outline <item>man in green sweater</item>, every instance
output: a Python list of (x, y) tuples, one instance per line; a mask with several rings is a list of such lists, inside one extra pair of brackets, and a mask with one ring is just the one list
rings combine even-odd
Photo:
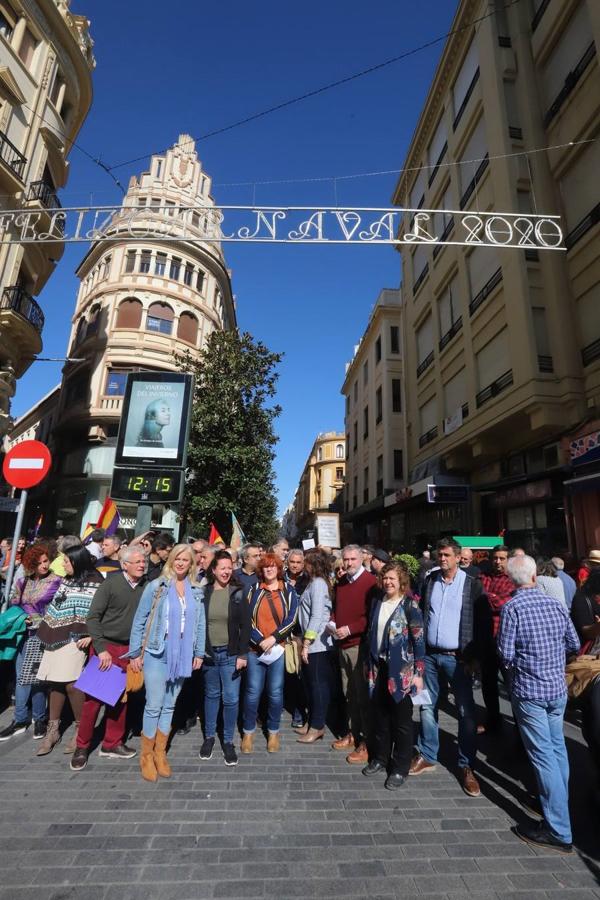
[[(92, 641), (93, 652), (98, 656), (100, 670), (106, 670), (113, 664), (125, 670), (129, 661), (122, 658), (128, 651), (132, 623), (145, 583), (146, 560), (142, 551), (134, 546), (125, 551), (122, 560), (123, 571), (110, 577), (98, 588), (91, 605), (87, 620), (87, 625)], [(118, 701), (114, 707), (106, 707), (104, 736), (99, 752), (100, 757), (127, 759), (134, 757), (136, 752), (124, 744), (126, 716), (126, 702)], [(70, 763), (72, 771), (80, 771), (86, 766), (98, 714), (103, 703), (87, 694), (77, 733), (77, 746)]]

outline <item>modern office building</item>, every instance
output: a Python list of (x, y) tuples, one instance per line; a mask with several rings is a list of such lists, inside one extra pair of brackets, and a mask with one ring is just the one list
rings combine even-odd
[[(148, 171), (131, 180), (121, 208), (114, 214), (103, 239), (93, 242), (77, 271), (80, 283), (67, 354), (73, 361), (66, 364), (53, 418), (52, 446), (57, 462), (45, 492), (45, 504), (59, 531), (79, 532), (89, 521), (94, 523), (110, 488), (122, 402), (128, 373), (142, 370), (179, 371), (177, 357), (189, 352), (193, 356), (199, 352), (211, 331), (236, 328), (236, 313), (230, 278), (219, 242), (202, 241), (205, 217), (210, 217), (215, 204), (210, 193), (210, 180), (199, 161), (193, 139), (183, 134), (167, 153), (152, 157)], [(176, 512), (166, 507), (155, 507), (152, 521), (172, 529)], [(118, 504), (125, 525), (132, 525), (136, 507)], [(131, 210), (136, 211), (135, 228), (131, 229)]]
[[(407, 485), (391, 512), (403, 512), (407, 532), (421, 543), (442, 533), (505, 533), (507, 540), (538, 551), (570, 549), (577, 556), (600, 544), (600, 467), (597, 448), (600, 428), (600, 132), (600, 76), (597, 51), (600, 40), (600, 4), (592, 0), (530, 0), (514, 4), (461, 0), (392, 199), (400, 207), (448, 210), (434, 215), (435, 232), (447, 238), (454, 234), (453, 210), (561, 214), (567, 252), (432, 245), (399, 245), (402, 263), (404, 384), (406, 401)], [(428, 483), (469, 484), (468, 502), (427, 503)], [(366, 489), (354, 468), (350, 477), (350, 503)], [(412, 218), (406, 213), (403, 232)]]
[[(64, 252), (63, 225), (48, 212), (61, 206), (56, 191), (66, 184), (69, 165), (67, 157), (90, 107), (92, 96), (91, 74), (95, 64), (87, 18), (70, 12), (68, 0), (33, 0), (27, 3), (0, 0), (0, 214), (5, 237), (0, 247), (0, 438), (11, 428), (10, 402), (15, 393), (16, 381), (28, 368), (41, 349), (44, 315), (37, 298)], [(21, 229), (16, 223), (30, 212), (40, 212), (33, 227), (52, 234), (55, 239), (37, 243), (20, 244), (17, 237)]]

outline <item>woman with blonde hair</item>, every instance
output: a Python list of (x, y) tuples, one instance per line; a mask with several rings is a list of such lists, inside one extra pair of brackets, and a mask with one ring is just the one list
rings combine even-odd
[(171, 769), (166, 757), (166, 749), (175, 703), (185, 679), (202, 666), (205, 649), (205, 618), (202, 590), (196, 581), (197, 569), (193, 552), (189, 544), (177, 544), (172, 550), (159, 577), (147, 585), (141, 598), (132, 625), (129, 654), (131, 671), (138, 673), (143, 669), (146, 692), (142, 731), (140, 762), (142, 778), (155, 782), (158, 776), (170, 777)]

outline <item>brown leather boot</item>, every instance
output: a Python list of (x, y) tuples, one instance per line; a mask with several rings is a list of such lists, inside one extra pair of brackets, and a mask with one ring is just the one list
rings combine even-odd
[(46, 733), (40, 745), (36, 755), (41, 756), (49, 754), (52, 750), (55, 744), (59, 742), (61, 738), (59, 729), (60, 721), (58, 720), (49, 720)]
[(323, 738), (324, 734), (324, 729), (320, 729), (309, 728), (305, 734), (297, 738), (297, 742), (305, 744), (311, 744)]
[(253, 752), (254, 746), (254, 733), (244, 733), (242, 740), (241, 747), (241, 752), (245, 754), (249, 754)]
[(158, 775), (166, 778), (171, 777), (172, 771), (166, 756), (166, 748), (168, 739), (168, 735), (157, 730), (154, 748), (154, 761)]
[(356, 764), (367, 765), (369, 757), (367, 748), (365, 743), (361, 742), (356, 749), (349, 754), (346, 758), (346, 761), (350, 764)]
[(275, 753), (280, 751), (280, 737), (278, 732), (274, 733), (269, 732), (268, 736), (267, 749), (268, 753)]
[(64, 747), (63, 753), (71, 755), (74, 753), (77, 747), (77, 742), (76, 744), (79, 722), (75, 720), (74, 725), (74, 730), (71, 738)]
[(142, 733), (141, 740), (140, 766), (142, 777), (151, 782), (156, 782), (158, 777), (154, 759), (154, 753), (155, 739), (146, 737)]

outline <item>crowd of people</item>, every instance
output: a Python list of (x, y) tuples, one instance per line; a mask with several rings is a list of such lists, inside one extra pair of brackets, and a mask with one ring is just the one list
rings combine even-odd
[[(451, 538), (441, 538), (434, 553), (424, 552), (417, 573), (382, 549), (350, 543), (339, 552), (319, 546), (304, 552), (281, 539), (271, 549), (252, 542), (237, 551), (201, 540), (174, 544), (169, 534), (145, 534), (127, 543), (96, 530), (85, 547), (75, 535), (22, 547), (7, 610), (0, 615), (0, 658), (14, 666), (14, 719), (0, 734), (2, 743), (32, 727), (38, 757), (48, 755), (62, 740), (70, 709), (74, 725), (63, 745), (74, 773), (87, 767), (100, 711), (105, 708), (98, 756), (131, 760), (137, 752), (126, 744), (133, 697), (142, 698), (139, 762), (142, 778), (152, 782), (172, 775), (167, 754), (170, 742), (202, 722), (201, 760), (211, 760), (219, 736), (225, 765), (236, 766), (239, 752), (253, 754), (263, 733), (268, 753), (280, 752), (283, 708), (290, 710), (296, 742), (306, 746), (324, 740), (328, 726), (334, 738), (331, 747), (369, 778), (381, 776), (387, 790), (399, 790), (409, 777), (426, 776), (438, 765), (440, 697), (452, 696), (458, 721), (458, 769), (461, 788), (469, 798), (481, 794), (476, 771), (477, 734), (494, 734), (503, 726), (499, 683), (503, 680), (520, 738), (536, 775), (542, 818), (534, 825), (515, 828), (521, 839), (548, 849), (571, 852), (572, 840), (568, 806), (568, 760), (562, 728), (567, 699), (566, 666), (574, 656), (591, 661), (578, 693), (586, 740), (600, 776), (600, 552), (592, 551), (573, 581), (560, 558), (534, 560), (522, 548), (494, 547), (487, 559), (475, 566), (472, 552)], [(125, 690), (113, 701), (77, 686), (85, 666), (94, 664), (100, 676), (115, 667), (125, 673)], [(477, 722), (473, 680), (480, 678), (486, 718)], [(414, 734), (413, 709), (420, 710), (418, 733)]]

